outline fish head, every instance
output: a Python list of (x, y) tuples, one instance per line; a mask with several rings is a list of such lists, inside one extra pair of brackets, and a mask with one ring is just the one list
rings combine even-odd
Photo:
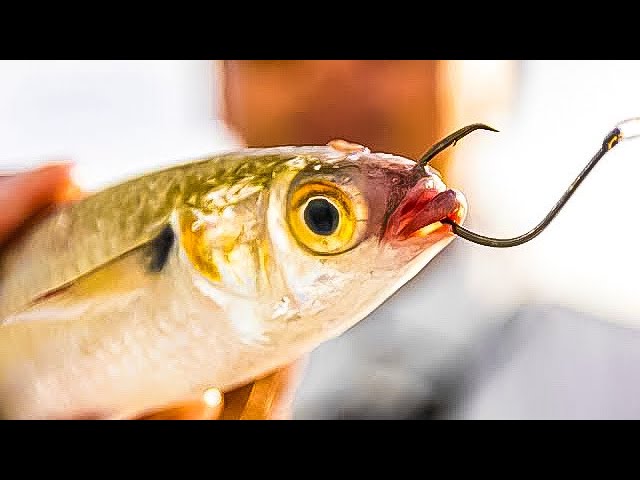
[(328, 145), (333, 155), (307, 157), (302, 168), (277, 178), (271, 187), (266, 222), (271, 249), (272, 285), (280, 286), (273, 300), (280, 299), (281, 313), (272, 319), (279, 324), (280, 341), (290, 343), (315, 343), (340, 334), (367, 316), (420, 271), (455, 238), (450, 226), (439, 221), (447, 217), (459, 223), (464, 221), (467, 209), (464, 194), (446, 187), (439, 173), (428, 166), (421, 166), (412, 160), (391, 154), (371, 153), (366, 147), (335, 140)]
[[(242, 365), (233, 367), (233, 371), (260, 373), (304, 355), (326, 340), (339, 335), (366, 317), (418, 273), (455, 238), (450, 226), (439, 221), (448, 218), (462, 224), (466, 214), (466, 201), (460, 192), (447, 188), (437, 170), (400, 156), (384, 153), (372, 153), (368, 148), (343, 141), (334, 141), (325, 146), (279, 147), (274, 161), (259, 151), (242, 166), (235, 163), (230, 179), (218, 178), (211, 188), (199, 181), (199, 198), (187, 201), (177, 213), (177, 226), (182, 264), (192, 271), (193, 285), (225, 312), (220, 316), (248, 350), (238, 356)], [(219, 335), (220, 325), (211, 325), (212, 334)]]

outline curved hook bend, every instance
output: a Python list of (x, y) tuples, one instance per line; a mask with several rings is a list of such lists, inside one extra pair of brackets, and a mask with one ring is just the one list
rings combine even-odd
[[(484, 236), (473, 232), (461, 226), (452, 220), (445, 218), (442, 222), (450, 225), (455, 234), (471, 242), (490, 247), (499, 248), (504, 248), (516, 246), (526, 243), (536, 237), (549, 225), (593, 168), (604, 155), (624, 139), (634, 138), (640, 136), (640, 117), (628, 119), (620, 123), (606, 135), (599, 150), (580, 173), (555, 205), (539, 224), (525, 234), (513, 238), (501, 239)], [(459, 130), (439, 142), (426, 153), (418, 163), (423, 166), (436, 155), (449, 146), (472, 131), (482, 127), (487, 130), (498, 131), (480, 124), (474, 124)]]

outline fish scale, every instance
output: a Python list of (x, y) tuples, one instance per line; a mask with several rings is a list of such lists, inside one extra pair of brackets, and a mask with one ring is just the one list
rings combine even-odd
[(249, 175), (268, 183), (275, 165), (301, 155), (327, 153), (326, 147), (275, 147), (263, 149), (248, 149), (233, 153), (214, 156), (162, 170), (130, 180), (92, 195), (77, 203), (64, 207), (39, 223), (20, 241), (5, 248), (0, 266), (0, 318), (8, 315), (27, 305), (34, 300), (71, 282), (153, 239), (168, 222), (171, 214), (182, 200), (182, 192), (195, 190), (194, 185), (220, 185), (229, 184)]

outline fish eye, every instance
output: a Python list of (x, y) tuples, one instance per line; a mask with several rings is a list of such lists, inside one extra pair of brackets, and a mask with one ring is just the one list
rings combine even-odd
[(339, 186), (334, 182), (313, 180), (294, 187), (289, 198), (288, 214), (289, 226), (293, 235), (301, 245), (313, 253), (321, 255), (332, 255), (344, 252), (354, 247), (359, 242), (366, 227), (367, 212), (365, 202), (360, 194), (354, 186)]
[(308, 227), (315, 233), (319, 235), (331, 235), (337, 229), (339, 221), (339, 210), (326, 198), (312, 198), (306, 205), (304, 212), (304, 220)]

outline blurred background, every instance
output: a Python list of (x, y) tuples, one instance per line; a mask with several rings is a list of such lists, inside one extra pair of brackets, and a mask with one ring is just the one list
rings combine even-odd
[[(74, 159), (76, 182), (89, 191), (151, 169), (246, 145), (323, 144), (334, 138), (343, 138), (372, 148), (416, 158), (436, 141), (467, 123), (484, 122), (498, 129), (501, 133), (475, 132), (434, 161), (449, 185), (464, 191), (470, 204), (469, 227), (478, 232), (497, 237), (519, 236), (539, 222), (599, 147), (603, 137), (621, 120), (640, 115), (640, 61), (378, 61), (374, 60), (258, 61), (0, 61), (0, 170), (14, 170), (57, 159)], [(395, 296), (346, 334), (319, 347), (307, 360), (295, 401), (294, 418), (373, 418), (428, 419), (451, 418), (640, 418), (640, 298), (637, 277), (640, 265), (636, 244), (640, 228), (631, 214), (635, 201), (635, 182), (640, 172), (640, 141), (628, 141), (608, 153), (549, 228), (531, 243), (511, 249), (490, 249), (458, 239)]]

